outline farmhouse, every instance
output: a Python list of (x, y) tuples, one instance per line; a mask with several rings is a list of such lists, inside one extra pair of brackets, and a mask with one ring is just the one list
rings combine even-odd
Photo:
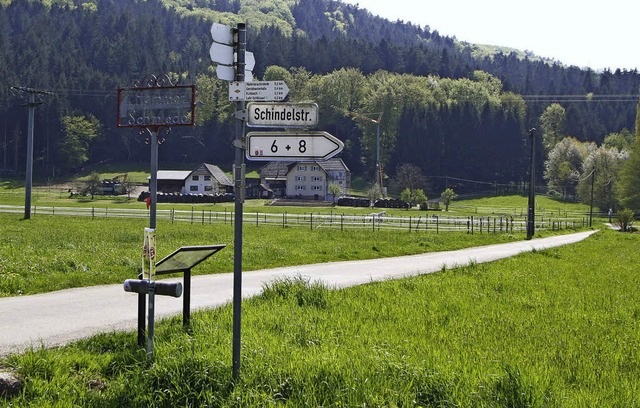
[(345, 195), (350, 185), (350, 171), (342, 160), (334, 158), (327, 161), (309, 162), (271, 162), (263, 167), (260, 172), (262, 185), (272, 192), (274, 198), (292, 198), (331, 201), (338, 199), (329, 192), (329, 185), (334, 184), (340, 187), (341, 195)]
[(217, 166), (204, 163), (192, 171), (158, 170), (158, 191), (164, 193), (202, 194), (211, 195), (233, 192), (233, 184), (227, 175)]

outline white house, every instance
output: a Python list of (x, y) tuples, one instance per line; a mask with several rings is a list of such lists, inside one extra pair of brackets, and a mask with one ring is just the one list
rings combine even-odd
[(179, 192), (185, 194), (204, 194), (208, 195), (221, 194), (233, 191), (233, 183), (225, 173), (217, 166), (204, 163), (192, 171), (158, 170), (158, 191), (165, 193)]
[(328, 201), (332, 201), (336, 198), (329, 192), (329, 186), (334, 183), (340, 187), (341, 195), (346, 194), (350, 184), (350, 171), (341, 159), (331, 159), (327, 161), (309, 162), (272, 162), (261, 168), (261, 182), (270, 189), (275, 197), (282, 197)]
[(206, 194), (210, 195), (215, 194), (221, 194), (229, 192), (232, 192), (233, 184), (227, 175), (217, 166), (209, 164), (203, 163), (189, 174), (185, 180), (184, 194)]

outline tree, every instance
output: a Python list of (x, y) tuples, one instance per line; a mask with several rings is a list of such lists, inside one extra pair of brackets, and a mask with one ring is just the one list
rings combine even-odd
[(335, 204), (336, 199), (342, 194), (342, 190), (341, 186), (336, 183), (330, 183), (328, 187), (329, 194), (330, 193), (333, 197), (333, 201)]
[(406, 203), (410, 204), (410, 206), (412, 206), (411, 202), (412, 200), (412, 196), (411, 191), (409, 188), (405, 188), (400, 194), (400, 200)]
[(629, 159), (624, 162), (620, 171), (620, 177), (616, 189), (619, 200), (623, 207), (629, 208), (636, 211), (640, 210), (640, 184), (638, 180), (640, 176), (640, 139), (638, 139), (630, 146)]
[(628, 157), (628, 152), (624, 151), (620, 152), (615, 148), (600, 147), (589, 154), (584, 163), (584, 169), (578, 187), (578, 195), (582, 202), (586, 203), (590, 203), (593, 191), (593, 205), (603, 211), (610, 209), (615, 209), (617, 201), (616, 192), (614, 188), (618, 181), (621, 167), (623, 163)]
[(445, 211), (448, 211), (449, 206), (452, 200), (453, 200), (458, 197), (457, 196), (453, 189), (449, 188), (446, 188), (441, 194), (441, 200), (445, 206)]
[(580, 142), (573, 138), (567, 137), (555, 145), (548, 155), (548, 159), (544, 162), (544, 177), (547, 181), (550, 188), (561, 189), (563, 198), (572, 193), (576, 186), (582, 170), (584, 158), (583, 152), (585, 151)]
[(606, 136), (602, 144), (607, 147), (615, 147), (619, 150), (628, 149), (635, 139), (635, 136), (628, 129), (624, 129), (617, 133), (611, 133)]
[(95, 194), (97, 194), (101, 186), (101, 182), (100, 175), (96, 172), (92, 172), (87, 180), (85, 190), (85, 194), (90, 194), (92, 201), (94, 198)]
[(561, 105), (554, 103), (547, 107), (540, 117), (540, 122), (543, 139), (543, 144), (547, 153), (560, 141), (565, 137), (566, 115), (565, 109)]
[(618, 212), (617, 217), (618, 224), (621, 231), (625, 232), (630, 231), (634, 221), (634, 212), (629, 209), (625, 209)]
[(426, 178), (423, 174), (420, 168), (412, 164), (403, 164), (397, 168), (395, 177), (391, 180), (390, 189), (391, 191), (397, 193), (401, 192), (405, 189), (408, 189), (412, 192), (419, 190), (425, 190), (428, 184)]
[(636, 110), (635, 129), (635, 136), (636, 140), (640, 140), (640, 103), (638, 103), (637, 106)]
[(64, 132), (64, 136), (58, 145), (58, 160), (66, 170), (72, 170), (77, 169), (89, 160), (89, 155), (91, 142), (101, 134), (102, 126), (99, 120), (92, 115), (84, 116), (66, 116), (62, 118), (62, 123)]
[(422, 189), (417, 189), (413, 190), (406, 188), (400, 193), (400, 200), (407, 203), (412, 207), (416, 205), (421, 205), (427, 202), (427, 197)]
[(368, 197), (370, 201), (370, 205), (373, 206), (376, 200), (377, 200), (382, 197), (382, 192), (379, 184), (376, 183), (369, 188), (367, 192)]

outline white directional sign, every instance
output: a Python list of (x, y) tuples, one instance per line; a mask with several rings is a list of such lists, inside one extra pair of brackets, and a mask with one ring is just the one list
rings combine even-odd
[(223, 65), (228, 66), (233, 66), (234, 62), (234, 50), (232, 46), (213, 42), (210, 48), (210, 55), (212, 62)]
[(247, 106), (247, 125), (254, 127), (274, 127), (297, 128), (309, 128), (317, 126), (318, 122), (318, 105), (314, 103), (279, 103), (257, 102), (250, 102)]
[[(230, 81), (236, 80), (235, 73), (235, 64), (237, 59), (234, 48), (234, 36), (233, 29), (229, 26), (217, 23), (213, 23), (211, 27), (211, 34), (213, 42), (210, 48), (210, 55), (212, 62), (218, 64), (216, 68), (216, 73), (219, 79)], [(253, 81), (253, 76), (252, 71), (255, 66), (255, 58), (252, 52), (245, 51), (245, 81)]]
[(222, 44), (231, 45), (233, 44), (233, 31), (232, 27), (214, 22), (211, 27), (211, 35), (214, 42)]
[(312, 160), (316, 161), (327, 160), (339, 153), (344, 148), (344, 144), (338, 139), (326, 132), (249, 132), (246, 136), (247, 143), (246, 156), (248, 160), (263, 161), (297, 161)]
[(229, 101), (281, 101), (287, 96), (289, 89), (284, 81), (265, 81), (259, 82), (231, 82), (229, 88)]

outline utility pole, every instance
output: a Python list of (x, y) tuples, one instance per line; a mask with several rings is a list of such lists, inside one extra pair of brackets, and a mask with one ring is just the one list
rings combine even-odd
[(372, 118), (355, 112), (347, 112), (347, 115), (355, 119), (360, 119), (376, 124), (376, 165), (375, 172), (374, 183), (379, 185), (382, 194), (386, 196), (383, 190), (383, 175), (381, 166), (380, 155), (380, 126), (382, 118), (384, 112), (374, 113), (378, 115), (377, 119)]
[(595, 164), (594, 162), (594, 167), (591, 173), (591, 185), (590, 200), (589, 221), (589, 225), (590, 229), (592, 227), (593, 209), (594, 191), (595, 177), (596, 167), (595, 169)]
[(526, 239), (529, 240), (533, 237), (535, 230), (535, 133), (536, 129), (532, 128), (529, 135), (530, 137), (531, 148), (530, 177), (529, 190), (528, 207), (527, 228), (527, 232)]
[(51, 95), (50, 92), (23, 87), (12, 86), (11, 89), (20, 93), (28, 95), (28, 102), (22, 105), (29, 108), (28, 121), (27, 149), (26, 154), (26, 166), (25, 189), (25, 198), (24, 219), (30, 219), (31, 215), (31, 203), (33, 164), (34, 125), (35, 109), (38, 106), (43, 103), (35, 98), (39, 95)]

